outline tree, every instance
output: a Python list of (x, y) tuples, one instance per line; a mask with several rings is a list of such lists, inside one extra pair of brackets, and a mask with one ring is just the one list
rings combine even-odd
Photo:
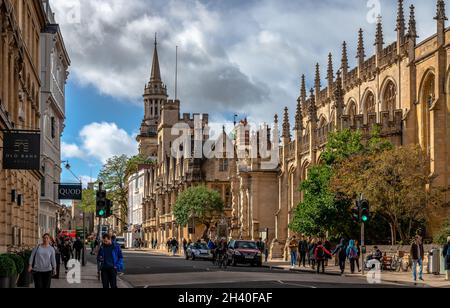
[(390, 223), (392, 243), (396, 244), (397, 233), (404, 243), (412, 236), (414, 226), (419, 220), (424, 220), (427, 206), (431, 204), (438, 205), (440, 201), (440, 194), (438, 190), (429, 188), (430, 180), (426, 171), (428, 159), (419, 146), (413, 145), (384, 150), (380, 153), (361, 154), (341, 162), (337, 167), (332, 182), (332, 189), (340, 193), (347, 198), (354, 198), (362, 192), (371, 204), (371, 209), (381, 214)]
[(115, 156), (107, 160), (106, 164), (103, 167), (98, 177), (98, 181), (104, 183), (104, 188), (108, 193), (108, 198), (118, 205), (122, 219), (126, 218), (128, 213), (128, 204), (127, 199), (128, 195), (127, 174), (126, 172), (129, 159), (125, 154), (120, 156)]
[(142, 164), (146, 164), (149, 165), (154, 164), (154, 160), (148, 158), (141, 154), (132, 157), (128, 159), (126, 166), (126, 175), (129, 176), (137, 172), (138, 172), (138, 166)]
[(353, 233), (354, 225), (351, 219), (350, 208), (353, 204), (353, 199), (348, 197), (340, 192), (334, 190), (330, 187), (331, 181), (335, 172), (335, 166), (355, 155), (363, 153), (369, 153), (378, 149), (391, 148), (390, 143), (379, 137), (379, 129), (375, 128), (367, 140), (365, 141), (360, 131), (343, 130), (329, 134), (327, 145), (321, 157), (322, 164), (312, 167), (308, 173), (308, 178), (301, 185), (300, 189), (304, 195), (304, 200), (299, 204), (295, 210), (293, 219), (289, 226), (292, 231), (310, 236), (329, 234), (330, 238), (337, 238), (343, 236), (349, 236)]
[(208, 189), (206, 186), (195, 186), (197, 187), (192, 187), (186, 190), (179, 195), (175, 204), (173, 212), (177, 223), (181, 226), (186, 226), (189, 222), (190, 219), (195, 219), (195, 223), (200, 223), (206, 227), (203, 233), (202, 238), (206, 239), (210, 228), (214, 219), (219, 217), (223, 214), (224, 208), (224, 204), (219, 193), (217, 191)]
[(95, 213), (96, 207), (96, 194), (95, 190), (88, 189), (84, 189), (82, 195), (82, 200), (79, 206), (80, 209), (85, 213)]

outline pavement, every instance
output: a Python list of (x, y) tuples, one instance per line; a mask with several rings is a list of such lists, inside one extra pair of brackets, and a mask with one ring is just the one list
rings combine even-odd
[[(73, 273), (73, 275), (69, 270), (69, 274), (65, 274), (63, 265), (61, 265), (60, 279), (52, 279), (51, 288), (61, 289), (68, 288), (80, 288), (95, 289), (102, 288), (101, 280), (98, 280), (97, 273), (97, 265), (94, 263), (95, 261), (94, 257), (87, 256), (90, 261), (86, 262), (86, 266), (81, 266), (81, 272), (79, 276), (80, 280), (77, 282), (77, 275)], [(117, 282), (119, 288), (130, 288), (131, 286), (120, 278), (120, 273)]]

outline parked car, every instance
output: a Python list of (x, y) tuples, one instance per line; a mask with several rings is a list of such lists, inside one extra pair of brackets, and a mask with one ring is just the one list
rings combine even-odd
[(211, 251), (205, 243), (194, 243), (190, 245), (189, 245), (186, 251), (186, 260), (193, 259), (191, 260), (199, 259), (208, 260), (212, 260), (213, 256)]
[(229, 264), (235, 266), (238, 264), (249, 264), (255, 266), (262, 267), (262, 255), (257, 246), (255, 241), (231, 240), (228, 247), (228, 256)]
[(116, 237), (116, 241), (117, 245), (118, 245), (123, 249), (124, 249), (126, 244), (125, 244), (126, 242), (124, 237)]

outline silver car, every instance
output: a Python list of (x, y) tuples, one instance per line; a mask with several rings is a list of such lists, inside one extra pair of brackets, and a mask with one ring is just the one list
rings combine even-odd
[(211, 251), (205, 243), (194, 243), (190, 245), (189, 245), (186, 251), (186, 260), (192, 259), (193, 260), (199, 259), (206, 260), (212, 260), (213, 258)]

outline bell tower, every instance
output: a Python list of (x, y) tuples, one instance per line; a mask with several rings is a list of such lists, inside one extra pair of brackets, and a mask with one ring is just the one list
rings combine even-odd
[(154, 51), (152, 64), (150, 81), (146, 84), (143, 97), (144, 99), (144, 105), (145, 109), (144, 118), (141, 124), (140, 133), (137, 137), (137, 141), (139, 142), (139, 153), (147, 157), (152, 157), (156, 159), (158, 152), (158, 144), (157, 139), (158, 131), (158, 127), (160, 123), (162, 106), (167, 102), (168, 95), (167, 94), (167, 86), (162, 82), (159, 61), (157, 45), (158, 45), (156, 35), (155, 36)]

